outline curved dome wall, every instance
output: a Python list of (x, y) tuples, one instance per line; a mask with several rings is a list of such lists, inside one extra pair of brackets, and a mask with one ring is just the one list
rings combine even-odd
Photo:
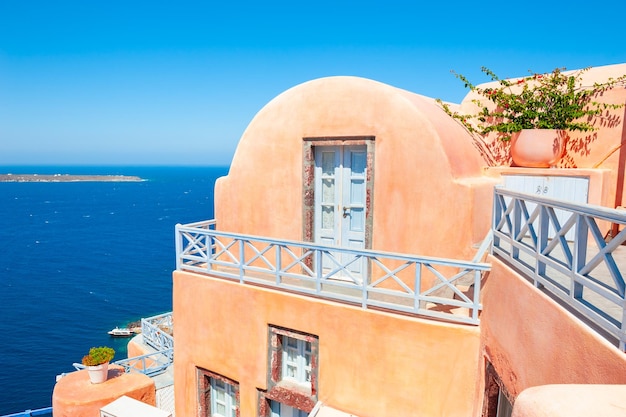
[[(288, 90), (271, 101), (255, 116), (242, 136), (227, 177), (221, 178), (216, 185), (215, 210), (219, 230), (303, 241), (303, 184), (306, 180), (304, 166), (304, 138), (373, 137), (373, 192), (369, 202), (372, 213), (371, 248), (391, 251), (458, 258), (468, 258), (472, 244), (484, 236), (488, 228), (492, 180), (481, 179), (483, 161), (473, 146), (469, 135), (437, 106), (434, 100), (370, 80), (353, 77), (332, 77), (310, 81)], [(485, 224), (475, 225), (476, 216), (482, 216)]]

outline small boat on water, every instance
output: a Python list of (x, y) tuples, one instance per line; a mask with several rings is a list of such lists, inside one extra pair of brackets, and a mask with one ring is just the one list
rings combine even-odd
[(136, 333), (135, 332), (128, 328), (122, 328), (116, 327), (107, 333), (113, 337), (128, 337), (132, 336)]

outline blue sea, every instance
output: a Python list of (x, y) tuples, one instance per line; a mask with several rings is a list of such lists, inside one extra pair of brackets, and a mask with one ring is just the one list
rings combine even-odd
[(7, 183), (0, 183), (0, 341), (0, 415), (51, 406), (56, 375), (75, 370), (72, 366), (93, 346), (109, 345), (116, 349), (116, 360), (125, 358), (128, 339), (115, 339), (106, 334), (108, 330), (147, 317), (171, 311), (172, 273), (175, 267), (174, 224), (194, 222), (213, 218), (213, 190), (215, 179), (228, 173), (228, 167), (0, 167), (0, 173), (77, 174), (118, 174), (140, 176), (144, 182)]

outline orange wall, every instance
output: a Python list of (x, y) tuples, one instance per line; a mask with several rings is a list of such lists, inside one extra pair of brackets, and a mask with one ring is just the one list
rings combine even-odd
[(509, 393), (514, 397), (526, 388), (547, 384), (626, 384), (626, 355), (577, 319), (494, 257), (490, 256), (488, 260), (492, 265), (492, 270), (481, 292), (484, 309), (481, 319), (481, 344), (484, 355), (493, 365)]
[(100, 417), (100, 409), (124, 395), (153, 406), (156, 404), (155, 382), (148, 376), (138, 373), (125, 373), (122, 367), (115, 365), (109, 365), (107, 381), (99, 384), (91, 384), (87, 369), (69, 373), (59, 380), (55, 385), (52, 397), (53, 417)]
[(482, 176), (482, 160), (474, 148), (466, 132), (430, 99), (369, 80), (352, 77), (330, 77), (299, 85), (273, 99), (253, 119), (241, 138), (228, 175), (218, 180), (215, 191), (215, 212), (219, 230), (296, 240), (303, 240), (303, 137), (375, 136), (372, 249), (462, 259), (471, 259), (475, 250), (471, 246), (484, 238), (491, 209), (489, 192), (495, 181)]
[(257, 416), (257, 388), (266, 388), (268, 360), (268, 323), (319, 336), (319, 400), (330, 406), (362, 416), (467, 416), (473, 413), (476, 381), (478, 377), (479, 328), (470, 326), (454, 325), (354, 307), (194, 274), (176, 271), (174, 275), (174, 320), (176, 324), (175, 365), (176, 415), (195, 416), (198, 402), (196, 367), (201, 367), (240, 382), (240, 416)]

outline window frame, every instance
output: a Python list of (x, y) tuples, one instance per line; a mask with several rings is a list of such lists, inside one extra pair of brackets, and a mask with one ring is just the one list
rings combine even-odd
[[(282, 380), (286, 380), (307, 386), (311, 384), (312, 374), (311, 375), (312, 351), (312, 345), (310, 341), (285, 335), (283, 335), (281, 340), (282, 348), (282, 365), (281, 374)], [(291, 376), (289, 371), (291, 366), (295, 371), (296, 376)], [(295, 360), (291, 360), (290, 353), (295, 356)], [(290, 341), (295, 341), (295, 346), (290, 345)]]
[[(267, 389), (262, 396), (266, 399), (279, 402), (291, 407), (310, 412), (318, 400), (318, 383), (319, 337), (311, 334), (293, 330), (270, 324), (268, 328), (268, 362)], [(306, 347), (310, 346), (309, 366), (301, 367), (304, 376), (308, 373), (310, 381), (300, 382), (292, 378), (286, 377), (286, 361), (287, 356), (284, 352), (283, 347), (290, 339), (285, 338), (296, 339), (301, 347), (299, 352), (306, 352)], [(306, 364), (306, 360), (302, 358), (302, 363)]]
[[(198, 412), (198, 416), (203, 417), (231, 417), (234, 411), (235, 417), (240, 417), (239, 390), (239, 383), (222, 375), (201, 368), (197, 368), (198, 382), (198, 396), (199, 403)], [(225, 393), (224, 404), (227, 414), (217, 414), (218, 397), (217, 392)], [(223, 383), (223, 388), (217, 386)]]

